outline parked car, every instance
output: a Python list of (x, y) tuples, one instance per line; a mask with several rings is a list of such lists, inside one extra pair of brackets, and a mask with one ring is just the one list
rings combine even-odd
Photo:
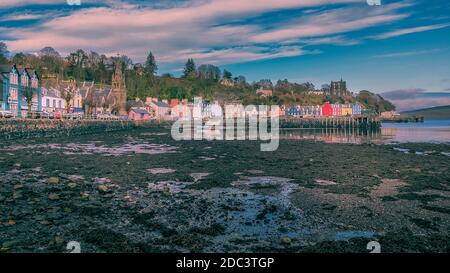
[(0, 118), (11, 118), (13, 117), (13, 113), (11, 111), (7, 110), (0, 110)]
[(54, 118), (57, 119), (61, 119), (62, 117), (63, 116), (59, 113), (54, 113)]
[(54, 115), (53, 114), (46, 111), (42, 111), (41, 113), (40, 111), (40, 118), (53, 119), (54, 117)]

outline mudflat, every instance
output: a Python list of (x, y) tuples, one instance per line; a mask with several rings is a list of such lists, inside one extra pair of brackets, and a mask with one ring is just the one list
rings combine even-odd
[(5, 141), (0, 144), (0, 252), (65, 252), (68, 241), (79, 241), (82, 252), (367, 252), (367, 243), (375, 239), (381, 244), (382, 252), (448, 252), (450, 248), (450, 144), (398, 144), (394, 145), (354, 144), (329, 144), (321, 142), (281, 139), (279, 149), (273, 152), (261, 152), (259, 141), (173, 141), (168, 125), (151, 125), (145, 128), (73, 137)]

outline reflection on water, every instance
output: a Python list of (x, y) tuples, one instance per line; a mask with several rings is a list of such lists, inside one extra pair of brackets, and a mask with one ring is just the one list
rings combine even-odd
[(382, 128), (375, 131), (367, 131), (356, 129), (288, 129), (280, 131), (280, 138), (285, 139), (310, 140), (321, 141), (329, 143), (351, 143), (355, 144), (370, 143), (386, 144), (391, 143), (421, 142), (436, 143), (450, 143), (450, 120), (443, 120), (441, 121), (429, 121), (422, 123), (383, 123)]

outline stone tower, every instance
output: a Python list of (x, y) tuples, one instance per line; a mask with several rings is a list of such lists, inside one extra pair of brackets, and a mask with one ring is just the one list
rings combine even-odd
[(117, 110), (117, 114), (120, 115), (127, 115), (126, 108), (126, 96), (127, 98), (126, 92), (125, 79), (121, 68), (122, 64), (120, 60), (117, 60), (116, 64), (115, 65), (115, 70), (112, 77), (112, 92), (114, 99), (114, 103), (113, 108)]

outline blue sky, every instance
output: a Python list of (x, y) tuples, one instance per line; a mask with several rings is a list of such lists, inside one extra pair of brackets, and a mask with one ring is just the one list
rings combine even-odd
[[(343, 77), (352, 91), (366, 89), (379, 93), (398, 91), (429, 93), (435, 102), (450, 104), (450, 3), (446, 0), (426, 0), (382, 1), (382, 6), (370, 6), (363, 0), (260, 0), (256, 1), (238, 0), (177, 0), (155, 1), (131, 0), (81, 0), (81, 6), (70, 6), (63, 0), (1, 0), (0, 5), (0, 40), (5, 42), (11, 52), (35, 52), (45, 46), (52, 46), (63, 55), (80, 48), (110, 55), (119, 53), (128, 55), (136, 62), (142, 62), (149, 50), (153, 52), (160, 66), (159, 73), (170, 72), (178, 75), (186, 59), (193, 57), (198, 64), (211, 63), (230, 70), (236, 75), (243, 74), (251, 81), (266, 78), (274, 80), (283, 79), (300, 82), (309, 81), (318, 86)], [(436, 94), (443, 97), (436, 101)]]

